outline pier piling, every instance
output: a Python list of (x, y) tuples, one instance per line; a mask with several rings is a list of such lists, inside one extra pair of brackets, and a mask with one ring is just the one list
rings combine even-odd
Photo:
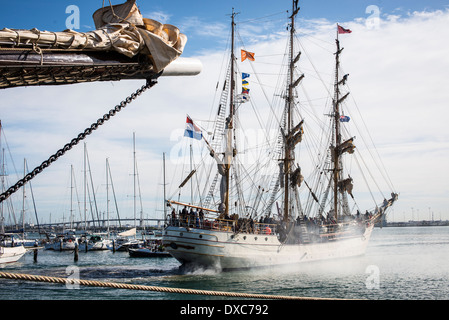
[(38, 251), (38, 244), (36, 241), (34, 244), (33, 257), (34, 264), (35, 263), (37, 263)]
[(78, 255), (79, 251), (78, 244), (79, 243), (75, 242), (74, 257), (74, 262), (77, 262), (78, 260)]

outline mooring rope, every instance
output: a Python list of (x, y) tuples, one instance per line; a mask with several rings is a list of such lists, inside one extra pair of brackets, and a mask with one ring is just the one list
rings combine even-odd
[(274, 300), (332, 300), (325, 298), (301, 297), (296, 296), (274, 295), (243, 293), (218, 291), (202, 290), (164, 287), (130, 284), (106, 282), (91, 280), (71, 279), (67, 278), (43, 276), (15, 273), (0, 272), (0, 278), (18, 280), (53, 283), (63, 284), (78, 285), (94, 287), (103, 287), (119, 289), (139, 290), (172, 293), (199, 295), (217, 296), (239, 298), (267, 299)]

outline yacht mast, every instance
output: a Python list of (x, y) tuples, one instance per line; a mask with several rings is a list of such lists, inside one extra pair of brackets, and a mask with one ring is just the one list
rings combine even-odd
[(167, 202), (166, 193), (166, 171), (165, 164), (166, 166), (165, 159), (165, 151), (163, 154), (163, 195), (164, 199), (163, 204), (164, 218), (164, 222), (168, 221), (167, 220), (167, 205), (166, 200)]
[(133, 132), (133, 205), (134, 221), (134, 225), (135, 229), (137, 227), (136, 218), (136, 160), (135, 141), (135, 132)]
[(109, 214), (109, 184), (108, 169), (109, 167), (108, 158), (106, 158), (106, 197), (107, 195), (106, 204), (107, 222), (107, 233), (109, 237), (109, 223), (110, 219)]
[(71, 165), (71, 171), (70, 178), (71, 176), (70, 188), (71, 192), (70, 199), (70, 229), (73, 229), (73, 187), (73, 165)]
[[(25, 187), (25, 183), (23, 186), (22, 204), (22, 237), (24, 237), (25, 229), (25, 200), (26, 196)], [(24, 177), (26, 174), (26, 160), (24, 157)]]
[(84, 164), (83, 162), (84, 168), (84, 228), (86, 232), (87, 230), (87, 171), (86, 164), (87, 166), (86, 155), (86, 143), (84, 143)]

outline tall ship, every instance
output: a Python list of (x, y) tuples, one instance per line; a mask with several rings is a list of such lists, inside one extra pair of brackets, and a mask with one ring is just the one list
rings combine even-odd
[[(306, 75), (300, 74), (301, 52), (298, 48), (295, 24), (300, 9), (297, 1), (293, 1), (288, 24), (289, 35), (282, 90), (275, 95), (282, 103), (278, 111), (270, 104), (269, 112), (261, 112), (255, 117), (248, 116), (247, 111), (254, 108), (248, 86), (248, 74), (239, 70), (235, 53), (236, 23), (234, 9), (231, 15), (231, 40), (230, 59), (214, 125), (207, 139), (199, 125), (187, 116), (186, 136), (204, 142), (206, 156), (202, 157), (204, 161), (194, 166), (172, 197), (164, 195), (167, 213), (163, 241), (166, 250), (184, 266), (188, 266), (226, 270), (296, 264), (305, 262), (358, 256), (364, 254), (374, 226), (399, 197), (390, 187), (386, 197), (381, 190), (379, 199), (375, 199), (370, 187), (360, 187), (364, 200), (358, 203), (356, 182), (370, 180), (372, 168), (368, 168), (368, 173), (363, 173), (364, 161), (361, 154), (366, 148), (356, 148), (355, 137), (348, 131), (349, 111), (345, 109), (348, 75), (342, 73), (340, 63), (342, 51), (338, 34), (352, 32), (337, 25), (334, 78), (331, 87), (326, 112), (318, 118), (306, 111), (298, 92)], [(243, 129), (247, 121), (251, 124), (264, 122), (261, 141), (254, 146), (244, 143), (243, 148), (239, 143), (249, 140)], [(201, 180), (204, 184), (191, 188), (191, 196), (182, 202), (179, 191), (187, 185)], [(242, 60), (255, 61), (254, 53), (241, 49)], [(243, 160), (255, 148), (257, 153), (252, 162)], [(373, 204), (366, 208), (365, 194), (371, 194)], [(242, 75), (242, 92), (238, 91), (238, 75)], [(204, 190), (197, 196), (193, 197), (193, 190)], [(360, 168), (361, 173), (355, 173), (354, 167)], [(314, 132), (317, 127), (321, 133)]]

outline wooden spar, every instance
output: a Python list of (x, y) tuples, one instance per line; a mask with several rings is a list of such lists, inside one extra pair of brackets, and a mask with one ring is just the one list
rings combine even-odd
[(161, 76), (194, 76), (201, 72), (202, 66), (199, 60), (192, 58), (178, 58), (169, 65), (160, 73), (156, 72), (148, 57), (140, 55), (131, 59), (115, 52), (96, 52), (79, 50), (63, 51), (51, 51), (43, 49), (41, 54), (22, 48), (0, 48), (0, 89), (23, 86), (46, 85), (58, 85), (100, 81), (115, 81), (131, 79), (149, 79)]
[(180, 185), (178, 188), (182, 188), (190, 179), (196, 171), (197, 170), (192, 170), (189, 174)]
[(171, 204), (184, 205), (184, 206), (199, 209), (201, 209), (209, 212), (220, 213), (219, 211), (211, 209), (205, 208), (198, 206), (188, 204), (172, 200), (167, 200), (167, 203)]

